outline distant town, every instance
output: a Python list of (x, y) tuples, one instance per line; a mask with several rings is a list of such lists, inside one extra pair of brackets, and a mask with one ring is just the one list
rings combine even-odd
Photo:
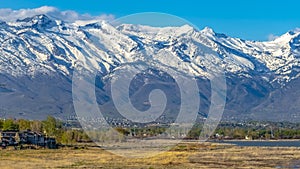
[[(77, 143), (88, 143), (94, 141), (101, 141), (100, 138), (109, 138), (106, 132), (105, 137), (101, 130), (96, 128), (92, 131), (84, 131), (81, 126), (77, 117), (71, 118), (64, 121), (59, 120), (50, 116), (48, 118), (42, 121), (35, 120), (15, 119), (0, 119), (0, 144), (2, 148), (13, 147), (16, 149), (37, 148), (57, 148), (61, 145), (71, 145)], [(210, 138), (210, 140), (261, 140), (294, 139), (300, 139), (300, 123), (280, 122), (265, 122), (249, 121), (247, 122), (221, 122), (215, 132)], [(116, 141), (122, 141), (125, 139), (135, 138), (144, 139), (157, 137), (161, 138), (176, 139), (185, 139), (198, 140), (201, 132), (202, 124), (198, 122), (194, 126), (188, 133), (185, 128), (178, 128), (166, 133), (169, 126), (172, 125), (176, 125), (176, 123), (169, 124), (160, 122), (139, 125), (126, 120), (108, 118), (103, 120), (107, 120), (108, 122), (119, 134)], [(94, 124), (91, 120), (90, 125)]]

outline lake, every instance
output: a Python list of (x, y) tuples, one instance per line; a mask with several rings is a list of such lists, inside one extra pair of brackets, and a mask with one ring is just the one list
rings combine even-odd
[(300, 140), (291, 140), (283, 141), (285, 140), (275, 141), (277, 140), (268, 141), (264, 140), (260, 141), (242, 141), (244, 140), (238, 141), (234, 140), (236, 141), (224, 140), (226, 141), (220, 141), (220, 143), (235, 144), (233, 145), (242, 146), (248, 146), (265, 147), (300, 147)]

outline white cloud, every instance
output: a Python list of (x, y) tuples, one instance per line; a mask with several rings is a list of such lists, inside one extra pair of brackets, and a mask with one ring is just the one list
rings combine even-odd
[(269, 35), (268, 36), (268, 40), (271, 41), (272, 41), (278, 38), (280, 36), (273, 35), (275, 34), (271, 34)]
[(106, 15), (106, 14), (98, 16), (93, 16), (89, 14), (80, 14), (74, 11), (70, 10), (65, 11), (61, 11), (58, 9), (54, 7), (48, 6), (42, 6), (42, 7), (31, 9), (25, 9), (13, 10), (8, 8), (4, 9), (0, 9), (0, 20), (5, 21), (14, 21), (18, 19), (23, 19), (29, 17), (30, 17), (41, 14), (45, 14), (54, 18), (68, 22), (74, 22), (80, 20), (84, 21), (91, 20), (110, 20), (114, 19), (114, 15)]
[(296, 32), (300, 32), (300, 28), (295, 28), (294, 32), (295, 31)]

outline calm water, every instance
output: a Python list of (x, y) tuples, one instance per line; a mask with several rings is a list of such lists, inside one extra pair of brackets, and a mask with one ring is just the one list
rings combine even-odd
[(239, 146), (250, 146), (267, 147), (300, 147), (300, 140), (286, 141), (254, 141), (229, 141), (225, 140), (227, 141), (222, 141), (219, 143), (224, 143), (233, 144)]
[[(227, 141), (221, 141), (218, 143), (224, 143), (233, 144), (239, 146), (248, 146), (265, 147), (299, 147), (300, 149), (300, 140), (286, 141), (250, 141), (229, 141), (225, 140)], [(291, 163), (287, 166), (277, 166), (275, 167), (280, 169), (282, 168), (286, 168), (299, 169), (300, 167), (300, 160), (294, 160), (296, 161), (291, 161)]]

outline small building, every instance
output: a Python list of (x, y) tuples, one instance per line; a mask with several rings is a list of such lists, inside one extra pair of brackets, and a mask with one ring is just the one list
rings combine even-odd
[(2, 146), (2, 147), (11, 146), (24, 145), (22, 144), (32, 145), (49, 148), (52, 149), (57, 148), (57, 146), (55, 138), (47, 137), (43, 134), (38, 132), (35, 132), (28, 130), (24, 131), (20, 131), (22, 132), (16, 131), (0, 131), (0, 142)]
[(29, 130), (21, 132), (20, 133), (20, 137), (22, 142), (20, 143), (26, 144), (30, 144), (40, 146), (45, 146), (45, 136), (42, 134), (37, 132), (33, 132)]
[(1, 146), (3, 147), (10, 146), (14, 146), (18, 145), (18, 143), (16, 139), (18, 139), (19, 135), (17, 131), (0, 131), (0, 138)]

